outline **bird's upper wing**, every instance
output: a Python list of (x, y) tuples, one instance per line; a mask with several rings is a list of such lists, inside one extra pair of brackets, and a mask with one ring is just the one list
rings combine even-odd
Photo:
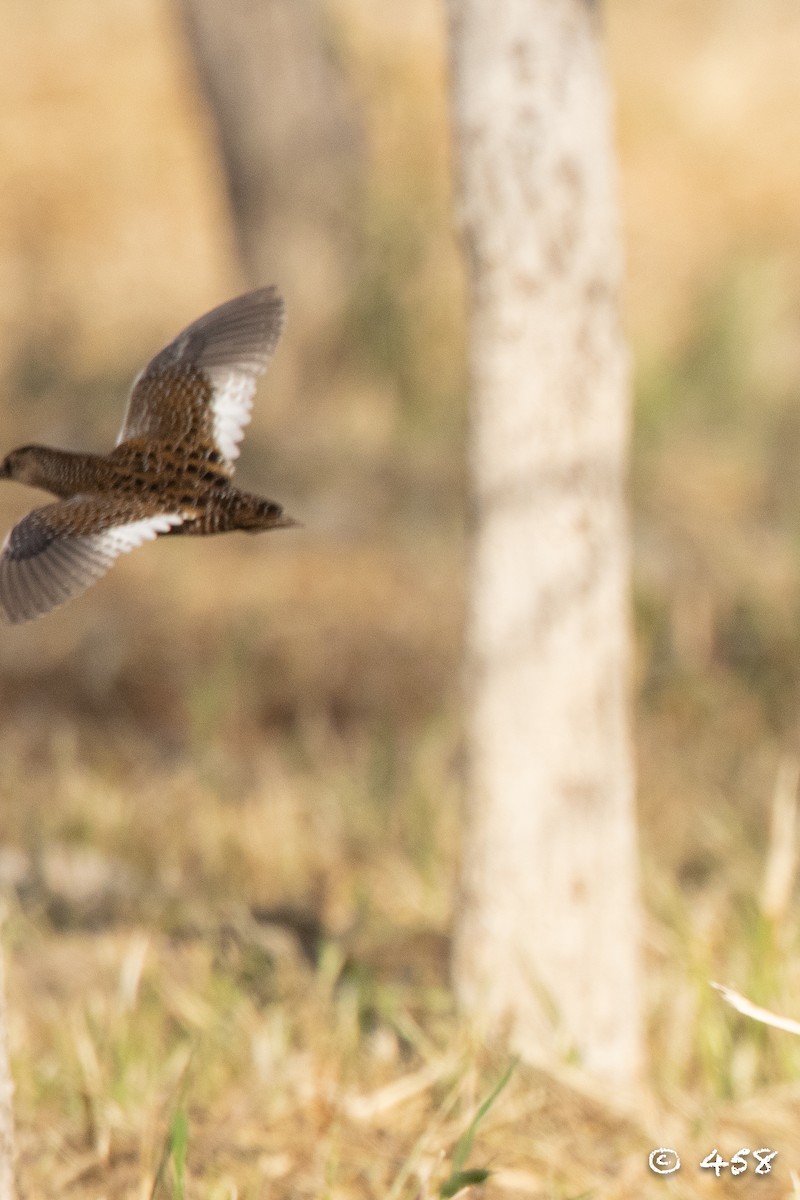
[(275, 288), (268, 287), (245, 294), (220, 306), (195, 321), (155, 356), (134, 382), (117, 444), (137, 436), (216, 450), (231, 471), (250, 414), (257, 376), (264, 372), (278, 341), (284, 321), (284, 305)]
[(118, 497), (78, 496), (68, 500), (35, 509), (13, 527), (0, 552), (0, 617), (11, 623), (20, 623), (38, 617), (81, 593), (106, 572), (118, 556), (182, 523), (182, 513), (157, 511), (144, 505), (132, 520), (129, 501)]

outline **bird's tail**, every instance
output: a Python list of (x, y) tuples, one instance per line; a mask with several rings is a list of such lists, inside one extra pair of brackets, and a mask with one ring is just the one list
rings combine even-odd
[(241, 530), (249, 532), (257, 532), (271, 529), (296, 527), (301, 526), (301, 522), (284, 513), (282, 506), (273, 501), (246, 493), (240, 493), (241, 502), (236, 513), (236, 527)]

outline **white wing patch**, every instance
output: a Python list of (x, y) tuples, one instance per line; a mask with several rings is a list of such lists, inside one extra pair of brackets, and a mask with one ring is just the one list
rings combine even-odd
[(153, 540), (160, 534), (168, 532), (170, 528), (181, 524), (184, 518), (181, 514), (158, 514), (132, 523), (113, 527), (97, 535), (93, 535), (85, 540), (94, 542), (98, 551), (109, 557), (109, 565), (120, 553), (127, 553), (144, 542)]
[[(41, 533), (41, 521), (32, 523), (30, 518), (43, 510), (34, 510), (10, 532), (0, 552), (0, 617), (10, 623), (21, 623), (43, 615), (81, 593), (108, 571), (117, 557), (181, 524), (183, 520), (182, 514), (159, 514), (125, 524), (120, 524), (93, 534), (75, 535), (59, 532), (48, 541)], [(26, 528), (26, 521), (31, 527), (30, 536)], [(25, 552), (30, 545), (31, 553)]]
[(240, 451), (239, 444), (243, 438), (244, 430), (251, 418), (256, 381), (254, 377), (235, 370), (212, 369), (208, 373), (212, 380), (213, 394), (211, 402), (213, 418), (213, 437), (218, 450), (230, 464), (238, 458)]

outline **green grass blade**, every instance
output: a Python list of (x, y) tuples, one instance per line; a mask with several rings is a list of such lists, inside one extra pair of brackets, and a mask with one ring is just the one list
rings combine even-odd
[(170, 1131), (170, 1151), (173, 1165), (174, 1181), (174, 1194), (175, 1200), (184, 1200), (185, 1192), (185, 1175), (188, 1146), (188, 1120), (184, 1109), (180, 1109), (175, 1112)]
[(519, 1059), (513, 1059), (510, 1064), (488, 1097), (481, 1103), (467, 1129), (456, 1144), (453, 1155), (453, 1169), (451, 1178), (462, 1172), (471, 1151), (476, 1131), (478, 1127), (508, 1083), (518, 1063)]
[(441, 1200), (449, 1200), (460, 1191), (468, 1186), (482, 1184), (489, 1178), (491, 1172), (486, 1169), (472, 1169), (455, 1172), (442, 1184), (439, 1193)]

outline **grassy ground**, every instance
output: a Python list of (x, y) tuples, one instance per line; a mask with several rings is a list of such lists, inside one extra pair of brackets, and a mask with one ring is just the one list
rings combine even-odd
[[(555, 1078), (518, 1065), (466, 1146), (461, 1138), (510, 1064), (502, 1049), (476, 1045), (455, 1014), (446, 976), (461, 787), (459, 652), (463, 606), (464, 327), (459, 262), (450, 234), (441, 14), (431, 0), (415, 0), (397, 21), (388, 9), (337, 0), (338, 41), (364, 121), (363, 237), (334, 352), (318, 355), (291, 321), (245, 446), (242, 481), (276, 496), (307, 524), (301, 533), (148, 546), (63, 613), (0, 637), (0, 843), (22, 1196), (106, 1197), (436, 1197), (458, 1167), (492, 1170), (483, 1196), (636, 1197), (748, 1194), (755, 1181), (697, 1167), (708, 1151), (768, 1147), (780, 1152), (759, 1196), (799, 1195), (800, 1041), (738, 1018), (709, 987), (710, 978), (734, 984), (758, 1002), (797, 1017), (800, 961), (795, 887), (766, 893), (773, 804), (796, 785), (800, 646), (800, 276), (795, 263), (800, 207), (793, 154), (800, 24), (790, 4), (611, 3), (606, 23), (618, 104), (637, 406), (631, 484), (635, 534), (636, 712), (645, 903), (650, 1065), (647, 1096), (635, 1117), (586, 1092), (566, 1069)], [(22, 0), (9, 4), (7, 48), (27, 69), (5, 72), (0, 134), (9, 185), (0, 193), (4, 444), (39, 438), (99, 448), (113, 438), (128, 380), (145, 355), (205, 306), (239, 286), (209, 141), (167, 8), (128, 0), (99, 23), (81, 2), (35, 35)], [(656, 1146), (675, 1146), (685, 1166), (666, 1180), (647, 1170)], [(11, 487), (0, 493), (3, 528), (37, 499)]]

